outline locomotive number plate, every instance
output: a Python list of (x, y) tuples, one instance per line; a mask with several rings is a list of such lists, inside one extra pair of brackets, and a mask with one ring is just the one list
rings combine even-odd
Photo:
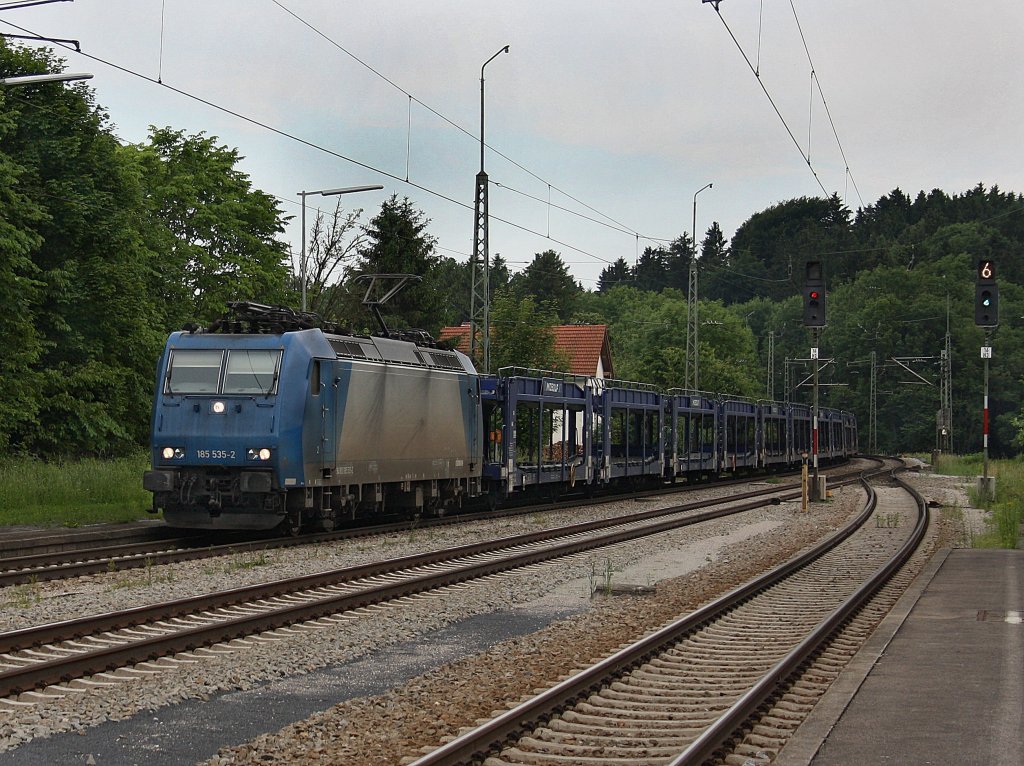
[(236, 451), (232, 450), (206, 450), (200, 449), (196, 451), (197, 459), (226, 459), (233, 460), (236, 456)]

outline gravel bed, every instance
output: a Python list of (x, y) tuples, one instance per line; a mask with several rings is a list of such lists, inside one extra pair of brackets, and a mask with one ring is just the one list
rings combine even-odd
[[(734, 527), (726, 539), (707, 539), (661, 548), (678, 554), (680, 569), (691, 568), (687, 574), (658, 582), (655, 596), (595, 599), (589, 611), (560, 621), (533, 634), (504, 642), (488, 651), (419, 676), (385, 694), (351, 700), (241, 746), (223, 749), (203, 766), (232, 766), (244, 764), (358, 764), (366, 766), (407, 763), (475, 724), (532, 696), (536, 689), (545, 688), (653, 630), (738, 585), (809, 546), (859, 512), (864, 497), (855, 489), (842, 489), (830, 504), (812, 505), (808, 515), (786, 509), (770, 513), (774, 522), (767, 531), (759, 521), (760, 534), (747, 538)], [(949, 545), (957, 531), (940, 517), (930, 550)], [(694, 553), (717, 542), (722, 544), (694, 566)], [(927, 477), (921, 477), (918, 489), (930, 489)], [(644, 571), (646, 564), (642, 560), (635, 569)], [(743, 540), (727, 543), (739, 535)]]
[(711, 487), (688, 493), (638, 501), (624, 501), (564, 510), (429, 528), (353, 540), (255, 552), (113, 572), (0, 588), (0, 632), (190, 596), (356, 565), (505, 536), (512, 536), (599, 518), (611, 518), (638, 511), (731, 495), (732, 489)]
[[(658, 583), (654, 597), (598, 599), (590, 611), (559, 622), (544, 630), (499, 644), (490, 650), (415, 678), (383, 695), (354, 699), (236, 748), (224, 749), (203, 766), (234, 766), (244, 764), (359, 764), (363, 766), (409, 763), (465, 729), (508, 708), (584, 666), (710, 600), (812, 544), (860, 510), (861, 494), (847, 487), (829, 504), (812, 506), (809, 514), (784, 511), (782, 522), (757, 538), (755, 546), (750, 539), (724, 546), (706, 562), (680, 577)], [(956, 544), (957, 529), (940, 514), (930, 550)], [(937, 487), (924, 475), (913, 482), (926, 497), (944, 488), (942, 481)]]
[[(546, 687), (687, 612), (805, 548), (844, 523), (863, 506), (863, 492), (843, 488), (830, 503), (813, 505), (811, 513), (803, 514), (791, 504), (703, 526), (697, 535), (673, 533), (640, 544), (631, 563), (622, 562), (623, 576), (633, 579), (648, 571), (652, 558), (676, 557), (678, 576), (658, 581), (654, 595), (593, 599), (590, 609), (533, 634), (506, 641), (481, 654), (425, 674), (384, 695), (352, 700), (239, 747), (225, 749), (205, 763), (212, 765), (271, 763), (381, 765), (405, 762), (495, 712), (513, 706), (539, 688)], [(550, 595), (538, 603), (549, 603)]]
[(952, 547), (972, 547), (974, 539), (989, 530), (992, 516), (990, 511), (972, 507), (968, 491), (975, 486), (976, 477), (968, 477), (937, 475), (927, 472), (905, 472), (902, 477), (912, 486), (931, 504), (942, 508), (952, 535), (950, 542)]
[[(400, 608), (376, 609), (333, 628), (306, 631), (229, 655), (207, 657), (158, 675), (14, 710), (0, 704), (0, 753), (51, 733), (80, 730), (111, 720), (122, 719), (186, 699), (205, 699), (223, 691), (252, 688), (262, 683), (341, 663), (441, 628), (476, 614), (556, 604), (588, 609), (587, 613), (499, 649), (492, 660), (481, 654), (480, 663), (456, 688), (472, 688), (473, 705), (451, 702), (462, 697), (440, 687), (463, 663), (419, 681), (448, 701), (443, 712), (432, 702), (427, 714), (418, 709), (425, 692), (396, 690), (394, 699), (359, 700), (324, 714), (320, 723), (299, 723), (285, 729), (278, 739), (220, 754), (212, 763), (264, 763), (280, 757), (279, 762), (394, 763), (414, 745), (433, 742), (550, 680), (554, 668), (568, 669), (567, 659), (542, 660), (552, 650), (542, 637), (550, 631), (556, 642), (567, 641), (563, 632), (593, 634), (585, 641), (573, 639), (576, 662), (584, 662), (744, 580), (771, 560), (784, 558), (836, 526), (858, 506), (857, 492), (843, 490), (835, 500), (803, 515), (787, 504), (544, 564), (524, 573), (495, 576), (433, 596), (412, 599)], [(637, 509), (672, 505), (671, 499), (628, 501), (593, 508), (486, 521), (377, 538), (163, 566), (6, 589), (0, 596), (4, 608), (0, 627), (8, 629), (273, 579), (473, 541), (485, 536), (511, 535), (597, 516), (615, 516)], [(655, 599), (592, 599), (593, 592), (611, 584), (651, 585), (669, 575), (692, 570), (696, 573), (669, 583), (659, 582)], [(514, 658), (524, 649), (539, 662), (536, 672), (518, 673), (530, 664)], [(686, 499), (733, 493), (726, 488), (692, 492)], [(323, 759), (308, 747), (312, 739), (336, 754)], [(503, 656), (514, 664), (498, 671), (490, 666)], [(382, 753), (379, 760), (364, 760), (363, 747)], [(343, 750), (332, 732), (337, 732), (354, 749)], [(397, 714), (410, 725), (399, 726), (392, 717)]]
[[(416, 598), (400, 608), (377, 609), (330, 630), (314, 630), (229, 655), (208, 657), (170, 672), (16, 710), (0, 710), (0, 753), (38, 737), (64, 731), (76, 731), (108, 721), (121, 719), (186, 699), (204, 699), (222, 691), (251, 688), (265, 681), (295, 675), (362, 656), (369, 652), (446, 626), (471, 615), (507, 609), (548, 596), (560, 585), (569, 584), (570, 597), (585, 605), (600, 578), (615, 577), (629, 565), (664, 547), (701, 539), (710, 541), (751, 524), (750, 513), (742, 519), (725, 519), (701, 526), (700, 532), (686, 530), (552, 562), (523, 573), (492, 577), (473, 585), (449, 589), (441, 595)], [(184, 563), (7, 589), (17, 593), (0, 595), (6, 628), (31, 625), (228, 587), (343, 566), (478, 540), (483, 536), (511, 535), (597, 516), (616, 516), (637, 509), (673, 505), (669, 498), (642, 502), (626, 501), (589, 509), (499, 519), (370, 539), (268, 552), (264, 564), (251, 556)], [(789, 512), (776, 508), (757, 514), (762, 522)], [(730, 489), (700, 490), (702, 496), (722, 495)]]

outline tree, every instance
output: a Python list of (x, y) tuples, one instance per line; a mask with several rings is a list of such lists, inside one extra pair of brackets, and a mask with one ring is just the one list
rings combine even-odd
[(615, 262), (603, 269), (599, 277), (598, 288), (598, 292), (605, 293), (618, 286), (623, 286), (632, 282), (632, 270), (623, 257), (619, 257)]
[(156, 265), (159, 284), (164, 286), (164, 303), (172, 308), (171, 325), (184, 321), (209, 321), (221, 315), (228, 301), (249, 299), (269, 303), (286, 303), (288, 276), (286, 243), (276, 238), (284, 231), (284, 219), (273, 196), (252, 188), (248, 175), (236, 168), (242, 158), (237, 150), (217, 143), (217, 138), (200, 133), (193, 135), (168, 128), (151, 128), (149, 142), (138, 147), (150, 213), (166, 229), (161, 260)]
[[(617, 377), (651, 383), (667, 388), (684, 386), (687, 313), (687, 298), (681, 291), (670, 289), (658, 293), (620, 286), (605, 293), (593, 295), (587, 300), (590, 320), (609, 323)], [(701, 302), (699, 308), (702, 324), (699, 340), (700, 366), (700, 384), (702, 389), (749, 396), (757, 395), (763, 386), (751, 331), (740, 318), (717, 303)]]
[[(32, 321), (36, 296), (41, 285), (30, 254), (42, 244), (36, 229), (45, 214), (29, 197), (18, 191), (18, 178), (26, 171), (4, 152), (0, 150), (0, 307), (0, 337), (18, 340), (7, 344), (0, 358), (0, 379), (3, 383), (4, 393), (0, 400), (0, 454), (6, 451), (13, 432), (29, 428), (35, 420), (40, 404), (35, 394), (41, 382), (36, 365), (43, 351), (43, 342)], [(16, 127), (16, 118), (7, 112), (3, 90), (0, 90), (0, 147)]]
[(690, 264), (695, 255), (693, 241), (688, 233), (684, 232), (681, 236), (671, 242), (667, 250), (665, 261), (665, 287), (678, 290), (687, 293), (689, 285), (689, 276)]
[(529, 266), (510, 280), (510, 288), (519, 297), (533, 297), (538, 305), (548, 303), (554, 310), (560, 321), (567, 322), (571, 318), (578, 295), (582, 292), (582, 288), (576, 283), (558, 253), (551, 249), (537, 254)]
[(456, 326), (469, 321), (470, 315), (469, 293), (470, 289), (470, 264), (466, 261), (461, 262), (449, 257), (440, 257), (437, 263), (428, 273), (428, 278), (418, 289), (436, 294), (441, 300), (437, 315), (430, 325), (431, 330), (437, 327)]
[[(152, 368), (164, 336), (161, 309), (152, 292), (154, 262), (137, 165), (110, 132), (105, 113), (96, 106), (88, 87), (49, 83), (22, 87), (7, 93), (0, 145), (0, 155), (17, 158), (17, 168), (1, 162), (12, 184), (4, 201), (16, 205), (2, 216), (8, 225), (4, 258), (15, 267), (19, 297), (9, 305), (18, 309), (17, 323), (33, 325), (5, 383), (24, 406), (24, 414), (3, 437), (11, 449), (43, 455), (104, 454), (129, 450), (145, 440), (152, 389)], [(0, 46), (0, 75), (60, 70), (63, 64), (50, 54)]]
[(415, 327), (434, 332), (443, 325), (448, 298), (453, 292), (451, 285), (437, 284), (434, 273), (441, 261), (434, 252), (436, 239), (425, 231), (429, 222), (407, 197), (400, 200), (393, 195), (381, 205), (381, 209), (364, 229), (366, 240), (360, 251), (358, 264), (353, 271), (359, 274), (407, 273), (423, 277), (423, 284), (406, 289), (381, 309), (390, 327)]
[(489, 295), (494, 296), (507, 287), (510, 280), (510, 272), (507, 263), (500, 253), (497, 253), (491, 260), (489, 267)]
[(491, 315), (492, 341), (490, 347), (491, 367), (495, 370), (511, 366), (568, 371), (570, 361), (555, 351), (553, 326), (558, 323), (558, 318), (551, 304), (538, 303), (532, 296), (518, 297), (510, 291), (502, 291), (492, 300)]
[(700, 296), (712, 300), (721, 300), (727, 304), (735, 302), (735, 298), (728, 281), (729, 275), (732, 265), (730, 252), (719, 224), (715, 221), (707, 231), (701, 249), (701, 257), (699, 261)]
[(835, 194), (826, 199), (805, 197), (780, 203), (753, 215), (739, 227), (732, 239), (731, 252), (735, 261), (731, 276), (740, 286), (732, 292), (739, 302), (759, 296), (781, 299), (787, 297), (800, 282), (804, 262), (808, 260), (822, 260), (830, 279), (845, 280), (852, 276), (851, 268), (855, 263), (851, 258), (855, 240), (850, 227), (850, 212)]
[[(360, 249), (365, 246), (366, 236), (358, 224), (363, 209), (357, 209), (343, 213), (340, 200), (338, 201), (328, 222), (323, 212), (318, 211), (311, 230), (307, 251), (307, 303), (309, 310), (328, 320), (342, 322), (351, 321), (351, 317), (343, 317), (344, 292), (341, 286)], [(301, 283), (298, 288), (301, 293)]]
[(639, 289), (654, 292), (658, 292), (666, 287), (666, 268), (667, 252), (662, 248), (647, 247), (639, 257), (634, 272), (634, 284)]

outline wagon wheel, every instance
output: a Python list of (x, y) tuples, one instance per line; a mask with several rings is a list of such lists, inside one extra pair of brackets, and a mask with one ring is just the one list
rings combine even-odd
[(491, 512), (495, 511), (498, 507), (499, 503), (499, 491), (493, 488), (487, 492), (486, 497), (487, 510)]

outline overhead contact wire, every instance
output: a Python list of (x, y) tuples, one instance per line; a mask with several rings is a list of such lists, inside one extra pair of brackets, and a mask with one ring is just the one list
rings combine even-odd
[[(400, 183), (404, 183), (423, 192), (467, 210), (473, 210), (473, 206), (419, 183), (404, 178), (391, 172), (366, 163), (283, 130), (187, 91), (157, 80), (149, 76), (94, 55), (80, 51), (75, 51), (83, 57), (163, 88), (194, 101), (312, 149), (322, 152)], [(560, 246), (607, 264), (613, 263), (613, 261), (559, 239), (550, 237), (541, 232), (490, 213), (490, 218), (518, 230), (552, 242)], [(4, 20), (4, 23), (16, 28), (22, 29)]]
[(715, 5), (715, 11), (723, 25), (747, 64), (778, 117), (782, 123), (787, 133), (811, 172), (826, 198), (830, 196), (811, 164), (809, 157), (804, 151), (785, 118), (782, 114), (774, 99), (762, 81), (757, 70), (744, 50), (718, 8)]

